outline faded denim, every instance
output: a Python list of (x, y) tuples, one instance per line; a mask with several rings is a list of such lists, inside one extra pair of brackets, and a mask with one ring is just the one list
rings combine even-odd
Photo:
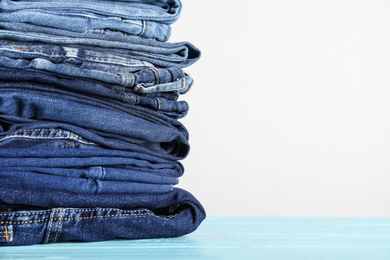
[(119, 37), (108, 37), (104, 35), (94, 34), (88, 38), (85, 34), (56, 29), (45, 27), (37, 26), (21, 23), (16, 23), (0, 22), (0, 39), (23, 42), (26, 48), (34, 48), (39, 42), (52, 47), (59, 46), (82, 49), (88, 46), (88, 50), (98, 52), (114, 55), (118, 55), (125, 59), (147, 61), (159, 67), (178, 67), (183, 68), (191, 65), (199, 59), (201, 54), (199, 50), (193, 45), (187, 42), (183, 42), (173, 43), (156, 41), (135, 36)]

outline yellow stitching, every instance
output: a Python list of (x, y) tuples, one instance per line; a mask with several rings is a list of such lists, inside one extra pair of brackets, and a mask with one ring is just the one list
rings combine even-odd
[(61, 226), (61, 222), (63, 214), (65, 210), (65, 208), (63, 208), (63, 209), (60, 216), (59, 223), (55, 238), (53, 242), (54, 244), (56, 242), (59, 232)]
[[(152, 213), (144, 213), (140, 214), (117, 214), (113, 215), (97, 216), (87, 217), (67, 218), (63, 218), (61, 219), (65, 221), (72, 220), (83, 220), (101, 218), (117, 217), (134, 216), (144, 216), (149, 215), (158, 217), (160, 216), (156, 215)], [(53, 221), (56, 221), (60, 219), (58, 218), (50, 218), (52, 219), (36, 220), (29, 221), (23, 222), (10, 222), (4, 221), (6, 222), (0, 222), (0, 224), (15, 224), (13, 225), (26, 224), (30, 223), (39, 222), (52, 221), (50, 226), (49, 229), (50, 231), (51, 226)], [(181, 214), (183, 212), (182, 211), (174, 215), (167, 217), (159, 217), (161, 218), (164, 220), (169, 220)], [(49, 238), (45, 239), (48, 240), (48, 239)]]
[(7, 226), (5, 226), (5, 234), (6, 242), (9, 242), (9, 236)]
[(48, 214), (51, 212), (47, 211), (49, 212), (44, 212), (46, 213), (42, 212), (34, 213), (22, 214), (12, 213), (0, 214), (0, 216), (10, 216), (8, 215), (17, 216), (24, 216), (35, 215), (39, 215)]
[[(48, 233), (46, 241), (47, 244), (49, 239), (51, 227), (53, 222), (53, 218), (55, 213), (55, 210), (53, 210), (51, 219), (49, 220), (51, 221), (50, 225), (48, 229)], [(41, 221), (37, 220), (39, 221), (30, 221), (26, 223), (42, 222), (43, 222), (43, 220)]]

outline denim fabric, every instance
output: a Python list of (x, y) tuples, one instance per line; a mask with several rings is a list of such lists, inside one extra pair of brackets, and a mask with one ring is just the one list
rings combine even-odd
[(112, 55), (118, 55), (130, 60), (141, 60), (149, 62), (156, 66), (165, 67), (187, 67), (194, 63), (199, 59), (201, 54), (199, 50), (190, 43), (186, 42), (173, 43), (156, 41), (135, 36), (117, 37), (108, 37), (104, 35), (95, 34), (86, 36), (85, 34), (56, 29), (45, 27), (37, 26), (21, 23), (16, 23), (0, 22), (0, 39), (23, 42), (27, 49), (34, 48), (39, 42), (54, 48), (59, 45), (70, 48), (84, 48), (88, 45), (88, 50), (103, 53), (109, 53)]
[[(133, 152), (105, 149), (72, 149), (42, 148), (31, 149), (21, 148), (12, 148), (0, 149), (0, 167), (10, 167), (53, 168), (90, 168), (95, 166), (104, 167), (107, 169), (116, 168), (120, 168), (130, 170), (135, 170), (151, 174), (155, 174), (161, 176), (179, 178), (183, 173), (184, 169), (180, 162), (160, 158), (155, 156), (137, 152)], [(92, 174), (92, 176), (99, 176), (104, 179), (105, 173), (101, 172)], [(36, 130), (37, 139), (42, 131)], [(120, 180), (111, 176), (108, 180)]]
[[(143, 143), (143, 145), (138, 145), (139, 141), (132, 138), (118, 135), (111, 133), (106, 133), (102, 132), (98, 133), (95, 131), (64, 123), (41, 121), (28, 119), (24, 119), (19, 117), (0, 114), (0, 137), (4, 137), (15, 132), (22, 131), (29, 131), (32, 129), (51, 129), (60, 128), (74, 133), (87, 139), (104, 148), (109, 149), (121, 150), (125, 151), (136, 152), (153, 155), (166, 159), (173, 160), (180, 160), (185, 158), (190, 147), (181, 147), (181, 144), (177, 142), (156, 144), (150, 143)], [(70, 142), (69, 146), (72, 147), (74, 144)], [(26, 146), (21, 145), (22, 148)]]
[[(177, 189), (164, 195), (145, 195), (142, 200), (150, 202), (150, 206), (116, 208), (112, 206), (104, 207), (88, 207), (78, 208), (61, 206), (44, 209), (29, 207), (21, 207), (3, 204), (3, 209), (0, 213), (0, 246), (17, 245), (26, 245), (42, 243), (51, 243), (67, 241), (99, 241), (123, 238), (133, 239), (148, 238), (173, 237), (184, 235), (194, 231), (205, 218), (205, 211), (197, 200), (190, 194), (182, 190)], [(143, 196), (119, 196), (127, 202), (131, 202), (134, 197), (139, 198)], [(43, 197), (50, 197), (48, 193), (42, 192)], [(2, 200), (3, 190), (0, 190), (0, 200)], [(68, 194), (62, 193), (56, 195), (65, 196)], [(19, 192), (13, 192), (16, 197)]]
[[(114, 138), (124, 137), (125, 140), (156, 152), (165, 152), (171, 155), (176, 156), (183, 157), (187, 155), (189, 149), (188, 138), (188, 133), (184, 126), (178, 122), (178, 121), (155, 112), (135, 106), (125, 112), (120, 112), (94, 106), (59, 98), (55, 98), (43, 95), (13, 91), (7, 91), (0, 88), (0, 117), (9, 122), (18, 123), (37, 123), (43, 120), (48, 126), (47, 122), (58, 123), (64, 123), (95, 131), (98, 135)], [(84, 135), (78, 131), (65, 127), (66, 129), (94, 142), (94, 140)]]
[[(130, 153), (125, 153), (126, 159), (119, 156), (115, 156), (115, 152), (111, 152), (110, 156), (102, 156), (105, 150), (89, 150), (83, 153), (83, 149), (68, 150), (65, 158), (59, 151), (57, 141), (61, 144), (66, 132), (65, 138), (73, 134), (61, 129), (32, 129), (28, 131), (21, 131), (10, 134), (0, 140), (0, 148), (5, 139), (7, 149), (0, 150), (2, 154), (0, 158), (0, 181), (4, 183), (16, 183), (27, 190), (32, 187), (48, 190), (53, 190), (95, 194), (100, 193), (159, 193), (172, 190), (172, 186), (178, 183), (177, 177), (183, 175), (183, 169), (181, 165), (175, 162), (158, 159), (152, 156)], [(39, 141), (45, 149), (35, 148), (30, 155), (26, 155), (26, 149), (22, 149), (18, 139), (25, 139)], [(13, 148), (15, 139), (18, 143), (18, 149)], [(44, 157), (48, 153), (55, 153)]]
[(128, 60), (120, 56), (109, 55), (109, 54), (90, 51), (86, 49), (71, 48), (59, 46), (41, 45), (43, 44), (29, 45), (15, 41), (0, 40), (0, 67), (25, 69), (28, 68), (53, 72), (59, 74), (83, 78), (87, 78), (131, 88), (142, 93), (164, 92), (175, 91), (182, 93), (186, 93), (192, 84), (193, 81), (191, 77), (181, 69), (177, 67), (173, 67), (165, 69), (159, 68), (154, 68), (152, 65), (142, 61), (134, 60)]
[[(88, 13), (106, 15), (110, 17), (120, 17), (128, 19), (158, 21), (162, 23), (171, 24), (179, 18), (181, 9), (181, 2), (178, 0), (132, 0), (118, 1), (96, 0), (42, 0), (0, 0), (0, 11), (7, 12), (21, 10), (48, 11), (55, 11), (58, 13), (69, 14), (81, 12), (87, 15)], [(60, 24), (62, 20), (58, 20), (56, 24)], [(44, 21), (45, 17), (43, 16), (39, 18)]]
[(17, 171), (12, 169), (8, 170), (1, 169), (0, 172), (0, 182), (13, 184), (16, 183), (18, 187), (28, 190), (32, 187), (44, 190), (48, 192), (53, 191), (55, 192), (60, 191), (70, 192), (80, 194), (121, 194), (144, 193), (159, 193), (171, 191), (173, 188), (173, 184), (155, 184), (136, 182), (114, 181), (108, 181), (75, 177), (63, 176), (59, 176), (55, 174), (55, 169), (50, 169), (49, 174), (43, 173), (38, 173), (29, 170), (23, 171)]
[(45, 26), (87, 34), (104, 34), (108, 36), (125, 36), (129, 34), (136, 35), (147, 38), (153, 38), (162, 41), (167, 41), (171, 33), (171, 29), (169, 25), (158, 22), (137, 19), (139, 20), (122, 19), (124, 18), (91, 13), (67, 11), (39, 10), (25, 10), (24, 9), (17, 11), (0, 13), (0, 21), (29, 23), (41, 26)]
[[(80, 92), (73, 92), (68, 89), (63, 89), (52, 87), (49, 85), (32, 82), (16, 82), (11, 81), (7, 82), (0, 82), (0, 91), (10, 91), (41, 94), (50, 97), (64, 99), (103, 108), (126, 113), (130, 110), (135, 110), (133, 109), (139, 107), (142, 109), (150, 109), (151, 115), (163, 116), (164, 120), (168, 116), (175, 119), (184, 117), (188, 111), (188, 104), (184, 101), (171, 101), (160, 98), (139, 97), (138, 95), (132, 94), (119, 90), (115, 91), (110, 89), (102, 89), (111, 94), (112, 94), (113, 98), (105, 97), (101, 97), (87, 93)], [(79, 84), (74, 87), (78, 88)]]
[(0, 148), (67, 148), (97, 149), (102, 148), (102, 147), (90, 141), (85, 139), (78, 135), (69, 131), (62, 129), (29, 129), (27, 130), (14, 132), (0, 138)]
[(60, 76), (53, 73), (31, 69), (16, 69), (0, 68), (0, 87), (2, 81), (6, 85), (12, 82), (18, 82), (18, 84), (14, 84), (15, 89), (19, 89), (23, 84), (20, 83), (24, 82), (39, 83), (34, 86), (37, 90), (39, 85), (41, 89), (45, 89), (47, 92), (62, 93), (68, 91), (76, 94), (85, 95), (102, 99), (117, 104), (127, 106), (140, 106), (154, 110), (176, 119), (184, 117), (187, 113), (189, 108), (187, 102), (183, 101), (177, 101), (178, 94), (174, 92), (156, 93), (152, 93), (144, 94), (135, 92), (128, 88), (106, 84), (88, 80), (81, 80), (77, 78), (60, 75)]
[(193, 80), (182, 68), (190, 66), (200, 58), (201, 52), (189, 42), (165, 43), (170, 35), (170, 25), (178, 19), (182, 7), (179, 0), (0, 0), (0, 246), (51, 243), (62, 241), (100, 241), (122, 238), (156, 238), (181, 236), (194, 231), (205, 218), (205, 211), (199, 202), (188, 192), (175, 187), (185, 170), (179, 160), (184, 159), (189, 151), (189, 136), (186, 128), (176, 119), (184, 117), (188, 111), (187, 102), (178, 100), (179, 95), (184, 94), (192, 87)]

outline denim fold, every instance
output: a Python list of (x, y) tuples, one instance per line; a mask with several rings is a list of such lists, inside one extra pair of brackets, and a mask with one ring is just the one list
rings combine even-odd
[(176, 186), (185, 170), (181, 162), (189, 153), (189, 133), (179, 119), (187, 115), (189, 107), (187, 102), (178, 98), (192, 89), (193, 79), (184, 69), (200, 59), (201, 52), (189, 42), (166, 42), (171, 34), (171, 26), (180, 16), (182, 4), (177, 0), (0, 0), (0, 246), (15, 246), (74, 241), (102, 241), (116, 239), (140, 239), (174, 237), (185, 235), (195, 231), (206, 216), (204, 208), (192, 194)]

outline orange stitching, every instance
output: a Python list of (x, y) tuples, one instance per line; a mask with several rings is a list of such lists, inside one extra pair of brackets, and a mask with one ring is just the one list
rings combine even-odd
[(5, 226), (5, 234), (6, 242), (9, 242), (9, 236), (7, 226)]
[(191, 89), (194, 82), (194, 81), (193, 79), (189, 86), (187, 90), (184, 92), (181, 93), (183, 94), (187, 94), (185, 93), (189, 92), (190, 88)]
[(20, 50), (25, 51), (26, 49), (15, 46), (11, 46), (14, 48)]
[[(61, 219), (65, 221), (72, 220), (83, 220), (101, 218), (117, 217), (134, 216), (142, 216), (149, 215), (158, 217), (160, 216), (156, 215), (152, 213), (144, 213), (140, 214), (119, 214), (111, 215), (99, 216), (87, 217), (67, 218), (63, 218)], [(6, 222), (0, 222), (0, 224), (13, 224), (15, 225), (32, 223), (36, 222), (54, 221), (56, 221), (60, 219), (58, 218), (52, 218), (50, 219), (38, 220), (34, 220), (23, 222), (10, 222), (4, 221)], [(169, 220), (181, 214), (183, 211), (180, 212), (176, 214), (168, 217), (159, 217), (161, 218), (164, 220)], [(49, 228), (49, 231), (52, 225), (52, 222)], [(46, 242), (48, 239), (47, 237)]]
[(8, 213), (4, 214), (0, 214), (0, 216), (11, 216), (9, 215), (16, 216), (24, 216), (35, 215), (39, 215), (48, 214), (51, 212), (41, 212), (39, 213), (34, 213), (22, 214)]
[(135, 76), (131, 73), (130, 72), (131, 80), (132, 80), (130, 86), (131, 87), (134, 85), (135, 81)]
[(128, 93), (127, 92), (123, 92), (125, 93), (127, 97), (126, 98), (125, 103), (128, 103), (130, 99), (130, 97)]
[(54, 244), (56, 242), (59, 232), (61, 226), (61, 222), (63, 214), (65, 210), (65, 208), (63, 208), (63, 209), (60, 216), (58, 229), (57, 230), (55, 238), (53, 242)]
[(182, 69), (178, 67), (176, 67), (180, 72), (182, 76), (182, 78), (184, 78), (184, 74)]
[[(49, 239), (51, 227), (53, 223), (53, 218), (55, 213), (55, 209), (52, 213), (52, 216), (50, 220), (51, 221), (50, 225), (48, 229), (48, 233), (47, 231), (48, 234), (46, 240), (46, 242), (47, 244)], [(36, 221), (30, 221), (26, 223), (42, 222), (45, 220), (38, 221), (40, 220)]]

